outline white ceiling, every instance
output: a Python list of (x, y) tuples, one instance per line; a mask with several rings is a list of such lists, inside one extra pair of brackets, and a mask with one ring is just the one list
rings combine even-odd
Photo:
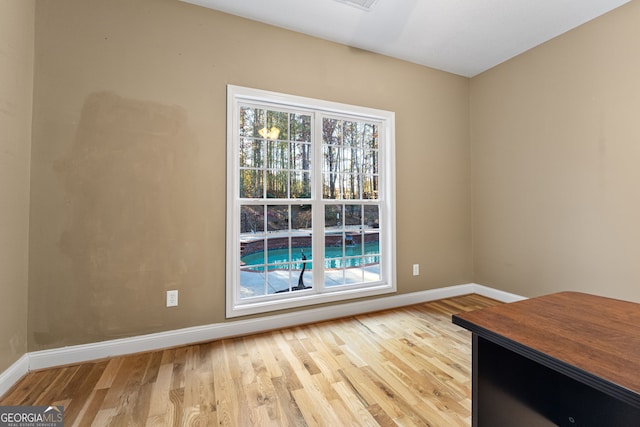
[(351, 46), (379, 53), (468, 77), (474, 76), (519, 54), (626, 3), (631, 0), (377, 0), (368, 11), (334, 0), (181, 0), (191, 3)]

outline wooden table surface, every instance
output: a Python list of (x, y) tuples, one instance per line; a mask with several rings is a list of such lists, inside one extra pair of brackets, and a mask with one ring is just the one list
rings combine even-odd
[(574, 292), (562, 292), (517, 302), (454, 315), (453, 322), (484, 338), (494, 342), (602, 391), (640, 407), (640, 304)]

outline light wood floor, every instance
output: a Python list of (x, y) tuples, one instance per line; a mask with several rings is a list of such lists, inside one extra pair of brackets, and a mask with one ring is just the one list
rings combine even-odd
[(470, 426), (471, 362), (470, 333), (451, 323), (451, 314), (499, 304), (495, 301), (476, 295), (469, 295), (402, 308), (254, 335), (64, 367), (31, 372), (0, 399), (0, 405), (65, 405), (65, 426), (205, 426), (209, 425), (244, 426)]

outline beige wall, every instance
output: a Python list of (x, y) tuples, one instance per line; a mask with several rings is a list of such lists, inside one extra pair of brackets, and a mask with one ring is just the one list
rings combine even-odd
[(531, 296), (563, 290), (576, 290), (640, 301), (640, 42), (640, 2), (631, 2), (614, 11), (472, 79), (470, 85), (473, 204), (474, 278), (476, 282), (526, 296)]
[(31, 119), (33, 84), (34, 28), (34, 1), (24, 0), (2, 0), (0, 4), (0, 278), (0, 373), (7, 368), (27, 351), (28, 248), (29, 217), (29, 182), (31, 135)]
[[(406, 293), (472, 281), (468, 125), (468, 79), (241, 19), (174, 0), (39, 0), (36, 9), (36, 62), (31, 201), (29, 351), (224, 321), (225, 192), (225, 91), (228, 83), (396, 111), (398, 293)], [(166, 289), (180, 290), (180, 306), (171, 310), (163, 307)], [(421, 276), (411, 277), (412, 263), (421, 263)]]
[[(639, 301), (640, 213), (640, 148), (640, 97), (639, 6), (636, 1), (470, 80), (171, 0), (108, 1), (39, 0), (36, 7), (34, 103), (30, 233), (27, 239), (34, 1), (4, 0), (0, 5), (0, 191), (3, 215), (0, 220), (0, 284), (6, 303), (0, 313), (0, 372), (27, 350), (31, 351), (224, 321), (225, 87), (228, 83), (396, 111), (397, 123), (398, 292), (406, 293), (473, 281), (529, 297), (568, 288)], [(164, 309), (164, 290), (180, 289), (180, 307)], [(411, 277), (412, 263), (421, 263), (421, 277)], [(27, 241), (29, 245), (28, 332), (27, 328)]]

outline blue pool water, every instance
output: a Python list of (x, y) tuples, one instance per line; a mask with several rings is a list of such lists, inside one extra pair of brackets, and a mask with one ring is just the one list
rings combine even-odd
[[(289, 254), (289, 249), (279, 249), (268, 251), (266, 263), (270, 265), (265, 266), (265, 257), (264, 252), (256, 252), (242, 257), (241, 260), (244, 264), (244, 267), (251, 267), (250, 270), (257, 271), (264, 271), (266, 266), (268, 270), (283, 269), (288, 269), (288, 265), (281, 265), (284, 263), (293, 262), (292, 267), (293, 270), (301, 270), (303, 265), (302, 256), (303, 251), (308, 260), (307, 263), (307, 269), (311, 269), (312, 252), (310, 247), (305, 248), (292, 248), (291, 258)], [(356, 267), (375, 263), (379, 263), (379, 242), (370, 242), (364, 244), (364, 253), (361, 245), (346, 246), (344, 256), (343, 255), (342, 247), (325, 247), (325, 269)]]

